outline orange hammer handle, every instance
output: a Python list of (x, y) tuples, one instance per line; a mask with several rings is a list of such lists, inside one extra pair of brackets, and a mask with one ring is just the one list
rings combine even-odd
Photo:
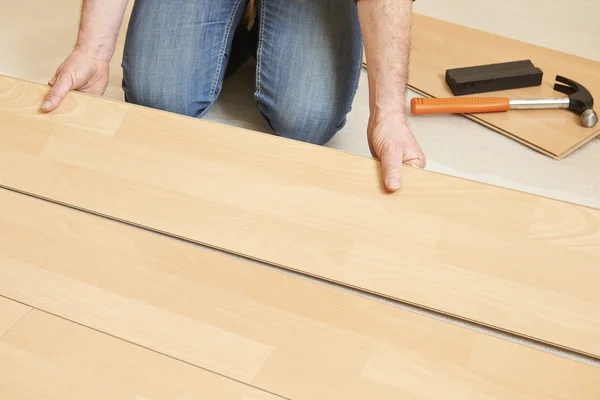
[(411, 110), (413, 114), (459, 113), (475, 113), (498, 112), (508, 111), (510, 108), (510, 102), (509, 98), (479, 97), (467, 97), (465, 98), (413, 98), (411, 101)]

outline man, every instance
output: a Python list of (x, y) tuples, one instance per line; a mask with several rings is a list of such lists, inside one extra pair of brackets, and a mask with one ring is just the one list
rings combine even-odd
[[(412, 0), (257, 0), (256, 20), (253, 26), (256, 61), (256, 98), (259, 112), (277, 135), (316, 144), (326, 144), (344, 125), (353, 100), (361, 71), (363, 44), (369, 70), (368, 74), (370, 114), (367, 132), (370, 149), (373, 155), (381, 160), (385, 187), (392, 192), (400, 189), (402, 163), (424, 168), (425, 156), (406, 123), (405, 108)], [(248, 0), (135, 0), (128, 28), (123, 59), (123, 87), (126, 101), (195, 117), (203, 117), (218, 97), (229, 62), (234, 34), (242, 19)], [(52, 87), (42, 105), (44, 112), (55, 110), (70, 89), (102, 95), (108, 85), (109, 67), (128, 0), (83, 0), (79, 33), (73, 51), (59, 67), (49, 83)]]

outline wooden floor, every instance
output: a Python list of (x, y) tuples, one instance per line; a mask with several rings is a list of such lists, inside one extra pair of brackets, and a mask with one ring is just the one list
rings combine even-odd
[(599, 272), (599, 211), (416, 170), (407, 170), (408, 189), (391, 196), (378, 187), (377, 164), (372, 160), (277, 138), (72, 93), (61, 109), (49, 116), (36, 111), (44, 87), (4, 77), (0, 82), (0, 192), (0, 399), (110, 398), (115, 399), (400, 399), (600, 399), (600, 368), (360, 296), (175, 238), (180, 236), (333, 280), (490, 324), (589, 353), (598, 350), (599, 299), (595, 287)]
[[(407, 188), (395, 196), (382, 193), (376, 161), (250, 132), (74, 94), (53, 115), (40, 115), (37, 110), (45, 87), (0, 77), (0, 400), (120, 400), (435, 399), (599, 400), (600, 392), (600, 332), (600, 213), (595, 210), (407, 168)], [(1, 4), (0, 70), (4, 73), (46, 82), (74, 44), (80, 0), (43, 1)], [(500, 335), (447, 322), (199, 246), (194, 241), (223, 249), (498, 328), (580, 352), (598, 357), (590, 364), (505, 339)], [(525, 134), (557, 155), (588, 134), (562, 135), (575, 116), (550, 112), (556, 119), (542, 130), (537, 119)], [(122, 99), (119, 53), (113, 60), (107, 96)], [(437, 60), (414, 71), (420, 86), (438, 90), (438, 82), (428, 78)], [(415, 43), (434, 45), (440, 39), (419, 19)], [(485, 45), (471, 60), (501, 54), (501, 47)], [(446, 45), (439, 53), (450, 60), (457, 49)], [(49, 198), (50, 202), (1, 187), (5, 186)], [(598, 79), (598, 68), (574, 74)], [(88, 209), (89, 213), (63, 206), (56, 201)], [(579, 49), (594, 35), (580, 35)], [(543, 66), (550, 80), (554, 65)], [(116, 49), (122, 49), (124, 25)], [(550, 86), (539, 89), (553, 96)]]
[(404, 190), (391, 196), (381, 189), (378, 165), (374, 160), (253, 132), (74, 93), (69, 95), (61, 109), (51, 115), (39, 115), (38, 109), (45, 87), (6, 77), (0, 79), (0, 184), (130, 223), (219, 248), (435, 310), (590, 355), (600, 356), (600, 291), (600, 211), (406, 167)]
[(196, 398), (201, 391), (209, 399), (275, 399), (266, 392), (291, 399), (594, 399), (600, 398), (600, 372), (599, 368), (427, 317), (171, 238), (10, 191), (0, 190), (0, 296), (0, 327), (7, 332), (0, 340), (0, 399), (102, 398), (123, 399), (153, 398)]
[(224, 400), (276, 400), (282, 398), (277, 396), (235, 381), (97, 331), (38, 310), (33, 310), (0, 297), (0, 310), (22, 308), (22, 320), (0, 339), (0, 397), (4, 400), (31, 400), (54, 399), (69, 400), (92, 399), (195, 399), (206, 398)]

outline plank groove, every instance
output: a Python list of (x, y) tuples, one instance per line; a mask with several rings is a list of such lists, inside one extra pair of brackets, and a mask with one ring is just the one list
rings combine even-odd
[(0, 296), (0, 338), (13, 327), (29, 312), (31, 311), (31, 308), (22, 304), (8, 299)]
[(299, 399), (452, 399), (595, 399), (600, 398), (600, 368), (500, 339), (414, 313), (168, 237), (6, 190), (0, 191), (0, 293), (45, 311), (161, 353), (288, 398)]
[(378, 163), (371, 159), (173, 114), (71, 93), (56, 113), (41, 116), (37, 110), (46, 87), (6, 77), (0, 80), (0, 117), (6, 122), (0, 131), (0, 185), (47, 198), (124, 221), (379, 294), (595, 356), (600, 355), (600, 293), (594, 285), (600, 278), (600, 210), (593, 209), (406, 167), (404, 190), (393, 195), (382, 192)]
[(0, 339), (0, 397), (4, 400), (44, 400), (56, 399), (65, 400), (96, 399), (179, 400), (192, 399), (247, 400), (276, 400), (282, 398), (162, 355), (40, 311), (34, 310), (21, 321), (11, 332)]

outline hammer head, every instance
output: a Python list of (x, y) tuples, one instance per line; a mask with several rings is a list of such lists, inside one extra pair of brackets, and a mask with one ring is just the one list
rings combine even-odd
[(562, 85), (557, 83), (554, 85), (554, 89), (569, 96), (569, 109), (577, 113), (581, 116), (582, 124), (587, 127), (593, 127), (598, 121), (598, 117), (593, 109), (594, 101), (590, 92), (582, 85), (577, 82), (557, 74), (556, 80), (564, 84)]

